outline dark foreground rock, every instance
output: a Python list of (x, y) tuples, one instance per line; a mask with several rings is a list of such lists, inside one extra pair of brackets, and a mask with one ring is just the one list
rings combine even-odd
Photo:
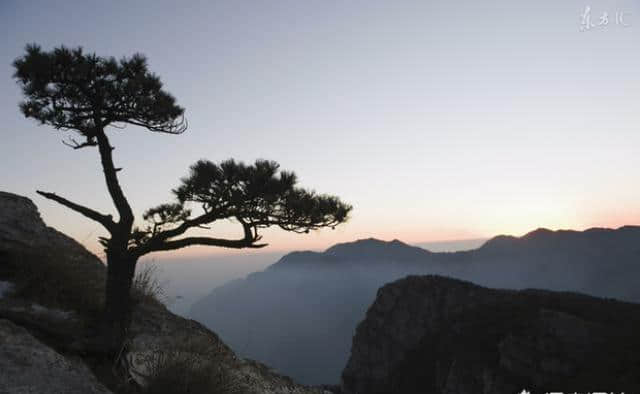
[(51, 227), (46, 226), (35, 204), (28, 198), (14, 194), (0, 191), (0, 250), (4, 253), (20, 253), (37, 250), (41, 252), (54, 249), (63, 253), (66, 258), (61, 263), (75, 265), (84, 269), (89, 269), (93, 271), (93, 276), (100, 276), (104, 271), (104, 266), (100, 260), (73, 239)]
[[(90, 308), (89, 304), (102, 305), (106, 273), (105, 267), (101, 260), (73, 239), (44, 223), (36, 206), (30, 199), (14, 194), (0, 191), (0, 280), (4, 280), (8, 283), (17, 282), (14, 290), (19, 293), (29, 293), (38, 301), (56, 301), (64, 302), (79, 293), (86, 297), (81, 306), (76, 303), (75, 307)], [(47, 288), (58, 288), (55, 294), (36, 291), (38, 287)], [(76, 283), (77, 287), (68, 289), (68, 282)], [(41, 286), (46, 281), (49, 286)]]
[(39, 394), (104, 394), (111, 393), (96, 378), (88, 367), (81, 360), (64, 357), (32, 336), (27, 330), (4, 319), (0, 319), (0, 393), (26, 394), (30, 393)]
[(555, 392), (640, 392), (640, 305), (596, 298), (579, 294), (532, 290), (513, 291), (488, 289), (467, 282), (436, 276), (411, 276), (382, 287), (355, 335), (350, 358), (342, 376), (342, 391), (355, 394), (410, 393), (518, 393), (525, 389), (534, 393)]

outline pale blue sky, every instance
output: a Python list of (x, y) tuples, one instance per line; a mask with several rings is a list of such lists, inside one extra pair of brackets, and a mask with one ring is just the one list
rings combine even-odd
[[(116, 160), (126, 192), (137, 212), (168, 199), (170, 190), (195, 159), (272, 159), (297, 172), (304, 186), (342, 196), (355, 207), (351, 224), (306, 236), (268, 230), (265, 237), (274, 250), (324, 248), (336, 242), (371, 236), (417, 242), (490, 236), (499, 233), (521, 234), (537, 227), (581, 229), (592, 226), (614, 226), (640, 222), (640, 190), (637, 171), (640, 165), (640, 7), (638, 1), (372, 1), (225, 1), (189, 2), (0, 1), (0, 25), (5, 38), (0, 44), (0, 115), (3, 120), (0, 189), (30, 196), (39, 206), (47, 222), (95, 249), (99, 226), (33, 193), (36, 188), (50, 191), (112, 213), (95, 150), (72, 151), (60, 143), (61, 134), (23, 118), (16, 107), (21, 95), (12, 77), (11, 61), (22, 54), (25, 43), (36, 42), (48, 50), (58, 45), (81, 46), (100, 55), (121, 57), (138, 51), (147, 55), (152, 68), (185, 109), (191, 128), (181, 136), (151, 134), (132, 127), (112, 133)], [(610, 16), (609, 26), (580, 33), (580, 14), (590, 4), (594, 23), (605, 10)], [(625, 12), (626, 28), (615, 24), (615, 12)], [(220, 226), (221, 234), (236, 235), (234, 227)]]

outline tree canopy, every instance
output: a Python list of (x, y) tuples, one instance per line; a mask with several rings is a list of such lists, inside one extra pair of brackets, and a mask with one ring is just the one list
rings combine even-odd
[(26, 54), (13, 62), (15, 70), (14, 77), (22, 89), (25, 100), (20, 103), (20, 109), (27, 118), (33, 118), (58, 130), (70, 130), (81, 136), (79, 141), (72, 137), (64, 143), (76, 149), (97, 146), (108, 190), (120, 217), (117, 223), (111, 217), (51, 193), (38, 191), (38, 193), (101, 223), (112, 234), (117, 233), (122, 234), (130, 232), (134, 219), (133, 211), (120, 186), (117, 173), (120, 169), (114, 165), (112, 153), (113, 149), (105, 132), (107, 126), (123, 128), (127, 125), (140, 126), (150, 131), (174, 134), (180, 134), (186, 130), (187, 124), (184, 118), (184, 109), (175, 103), (175, 98), (164, 90), (159, 77), (149, 71), (146, 58), (138, 53), (128, 58), (124, 57), (119, 61), (112, 57), (105, 58), (92, 53), (85, 53), (81, 47), (72, 50), (63, 46), (45, 52), (36, 44), (26, 45)]
[(21, 85), (25, 99), (19, 106), (23, 114), (58, 129), (73, 130), (81, 134), (85, 141), (72, 143), (75, 148), (97, 145), (96, 129), (112, 125), (124, 125), (129, 124), (143, 127), (151, 131), (178, 134), (186, 130), (186, 123), (183, 117), (184, 109), (177, 105), (173, 96), (162, 89), (160, 78), (148, 70), (146, 58), (139, 54), (117, 60), (112, 57), (107, 58), (85, 53), (82, 48), (70, 49), (63, 46), (48, 52), (43, 51), (39, 46), (31, 44), (26, 47), (26, 54), (14, 61), (15, 72), (14, 76)]
[[(347, 220), (352, 207), (334, 196), (318, 194), (298, 187), (296, 174), (286, 171), (279, 171), (279, 166), (275, 161), (258, 160), (250, 166), (230, 159), (217, 165), (207, 160), (200, 160), (191, 166), (189, 175), (181, 179), (181, 184), (173, 191), (177, 202), (159, 205), (146, 211), (142, 217), (148, 222), (145, 228), (136, 228), (133, 246), (135, 253), (141, 255), (152, 251), (177, 249), (191, 245), (198, 244), (237, 248), (246, 247), (262, 247), (266, 244), (256, 244), (260, 240), (259, 229), (276, 226), (288, 231), (303, 233), (325, 227), (333, 227)], [(188, 229), (212, 223), (219, 220), (230, 220), (238, 222), (244, 230), (244, 238), (236, 240), (227, 240), (212, 238), (194, 237), (172, 240), (176, 236), (184, 234)], [(191, 218), (191, 209), (187, 208), (188, 204), (201, 206), (202, 214)]]

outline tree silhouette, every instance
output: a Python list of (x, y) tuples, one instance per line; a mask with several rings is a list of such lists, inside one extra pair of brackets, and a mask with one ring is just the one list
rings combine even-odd
[[(113, 164), (113, 150), (106, 132), (108, 126), (123, 128), (128, 124), (141, 127), (152, 132), (179, 134), (187, 129), (183, 116), (184, 109), (176, 105), (174, 97), (164, 90), (159, 77), (149, 71), (145, 57), (139, 54), (118, 60), (85, 53), (82, 48), (72, 49), (60, 47), (48, 52), (35, 45), (27, 45), (25, 55), (14, 61), (15, 77), (22, 88), (25, 99), (19, 106), (24, 115), (56, 129), (75, 133), (76, 137), (63, 142), (74, 149), (97, 147), (99, 153), (108, 192), (118, 213), (118, 219), (49, 192), (37, 191), (42, 196), (59, 203), (101, 224), (109, 233), (109, 237), (100, 239), (106, 253), (107, 273), (103, 339), (108, 351), (115, 351), (122, 342), (131, 314), (130, 290), (137, 260), (147, 253), (178, 249), (194, 245), (205, 245), (232, 248), (259, 248), (267, 245), (261, 242), (260, 229), (276, 225), (284, 230), (303, 233), (326, 227), (333, 227), (347, 220), (351, 207), (333, 196), (321, 195), (298, 187), (295, 173), (279, 170), (278, 164), (272, 161), (259, 160), (250, 165), (228, 160), (218, 164), (203, 159), (191, 166), (189, 174), (173, 192), (177, 200), (147, 210), (143, 215), (144, 225), (134, 228), (134, 213), (118, 182), (119, 169)], [(231, 239), (187, 235), (188, 230), (202, 227), (219, 220), (232, 220), (242, 227), (243, 238)], [(200, 205), (200, 214), (192, 214), (191, 207)]]

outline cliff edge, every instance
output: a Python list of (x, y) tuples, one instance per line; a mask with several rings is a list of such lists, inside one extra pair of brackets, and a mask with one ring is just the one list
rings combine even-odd
[(375, 301), (358, 327), (353, 342), (350, 358), (342, 376), (343, 392), (356, 394), (409, 393), (514, 393), (528, 390), (533, 393), (544, 392), (640, 392), (640, 305), (576, 294), (536, 290), (509, 291), (484, 288), (471, 283), (438, 276), (410, 276), (380, 288)]

